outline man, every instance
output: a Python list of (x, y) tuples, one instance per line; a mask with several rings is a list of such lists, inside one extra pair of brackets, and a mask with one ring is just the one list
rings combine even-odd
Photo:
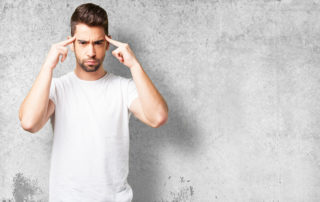
[[(142, 122), (154, 128), (161, 126), (167, 121), (168, 113), (167, 104), (144, 71), (128, 44), (113, 40), (108, 33), (108, 20), (106, 11), (97, 5), (89, 3), (78, 6), (71, 17), (71, 36), (66, 40), (53, 45), (49, 52), (38, 76), (30, 91), (20, 107), (19, 116), (22, 128), (32, 133), (39, 131), (51, 117), (54, 133), (50, 169), (49, 202), (75, 202), (87, 201), (128, 202), (132, 200), (132, 189), (127, 182), (129, 150), (129, 118), (132, 113)], [(115, 57), (131, 71), (132, 79), (121, 77), (104, 70), (103, 65), (105, 54), (109, 47), (109, 43), (117, 47), (112, 53)], [(59, 61), (61, 55), (61, 63), (66, 59), (69, 45), (76, 58), (76, 69), (58, 78), (52, 78), (53, 71)]]

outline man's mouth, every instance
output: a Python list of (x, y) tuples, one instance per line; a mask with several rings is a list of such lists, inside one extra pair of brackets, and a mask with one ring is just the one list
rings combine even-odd
[(97, 61), (95, 60), (89, 60), (85, 62), (88, 63), (86, 64), (93, 65), (97, 63)]

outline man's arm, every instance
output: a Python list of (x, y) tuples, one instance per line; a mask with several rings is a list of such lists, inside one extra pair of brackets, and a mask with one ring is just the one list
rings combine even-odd
[(132, 103), (129, 109), (138, 119), (150, 126), (155, 128), (159, 127), (164, 124), (165, 124), (168, 118), (168, 107), (165, 101), (143, 69), (139, 64), (130, 68), (131, 73), (134, 81), (136, 85), (139, 96)]
[(54, 111), (55, 106), (51, 100), (49, 103), (49, 96), (51, 81), (52, 79), (53, 69), (46, 66), (43, 66), (32, 87), (30, 91), (24, 100), (20, 107), (19, 114), (19, 118), (23, 129), (32, 133), (39, 131), (47, 121)]
[(105, 37), (106, 41), (112, 44), (118, 48), (112, 51), (112, 55), (116, 57), (119, 61), (130, 69), (132, 76), (137, 88), (138, 94), (138, 98), (134, 100), (129, 108), (133, 113), (136, 117), (144, 123), (152, 127), (158, 127), (162, 125), (167, 122), (168, 116), (168, 107), (165, 101), (151, 81), (136, 58), (133, 52), (130, 48), (128, 44), (117, 41), (112, 39), (106, 35)]
[(52, 46), (44, 63), (37, 78), (28, 94), (22, 103), (19, 110), (19, 119), (21, 123), (22, 128), (27, 131), (34, 133), (38, 131), (43, 127), (55, 110), (55, 106), (53, 102), (49, 100), (49, 96), (52, 78), (53, 70), (56, 66), (59, 61), (59, 56), (62, 55), (61, 62), (63, 62), (67, 56), (68, 49), (66, 46), (74, 41), (76, 37), (73, 37), (65, 41), (52, 45)]

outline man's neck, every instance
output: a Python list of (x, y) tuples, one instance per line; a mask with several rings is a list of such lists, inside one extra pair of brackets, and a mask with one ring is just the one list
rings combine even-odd
[(101, 78), (107, 74), (107, 71), (105, 71), (102, 64), (97, 71), (93, 72), (87, 72), (83, 70), (80, 66), (77, 66), (74, 70), (74, 72), (78, 78), (83, 80), (92, 81), (97, 80)]

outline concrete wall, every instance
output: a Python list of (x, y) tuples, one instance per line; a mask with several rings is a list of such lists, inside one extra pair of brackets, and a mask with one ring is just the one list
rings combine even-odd
[[(320, 195), (320, 84), (320, 0), (265, 0), (141, 1), (114, 1), (93, 1), (107, 10), (109, 15), (110, 33), (114, 39), (129, 43), (147, 73), (167, 101), (170, 110), (168, 124), (156, 129), (149, 127), (131, 117), (130, 172), (128, 180), (134, 190), (134, 202), (200, 202), (223, 201), (281, 202), (320, 201)], [(69, 20), (74, 9), (85, 1), (0, 0), (0, 99), (0, 201), (48, 201), (48, 189), (49, 162), (52, 140), (52, 133), (50, 122), (38, 133), (32, 134), (22, 130), (18, 118), (18, 108), (34, 82), (51, 44), (66, 39), (70, 32)], [(104, 63), (105, 70), (130, 78), (130, 71), (119, 63), (108, 51)], [(73, 70), (75, 66), (74, 56), (71, 52), (64, 64), (59, 64), (54, 73), (56, 77)]]

